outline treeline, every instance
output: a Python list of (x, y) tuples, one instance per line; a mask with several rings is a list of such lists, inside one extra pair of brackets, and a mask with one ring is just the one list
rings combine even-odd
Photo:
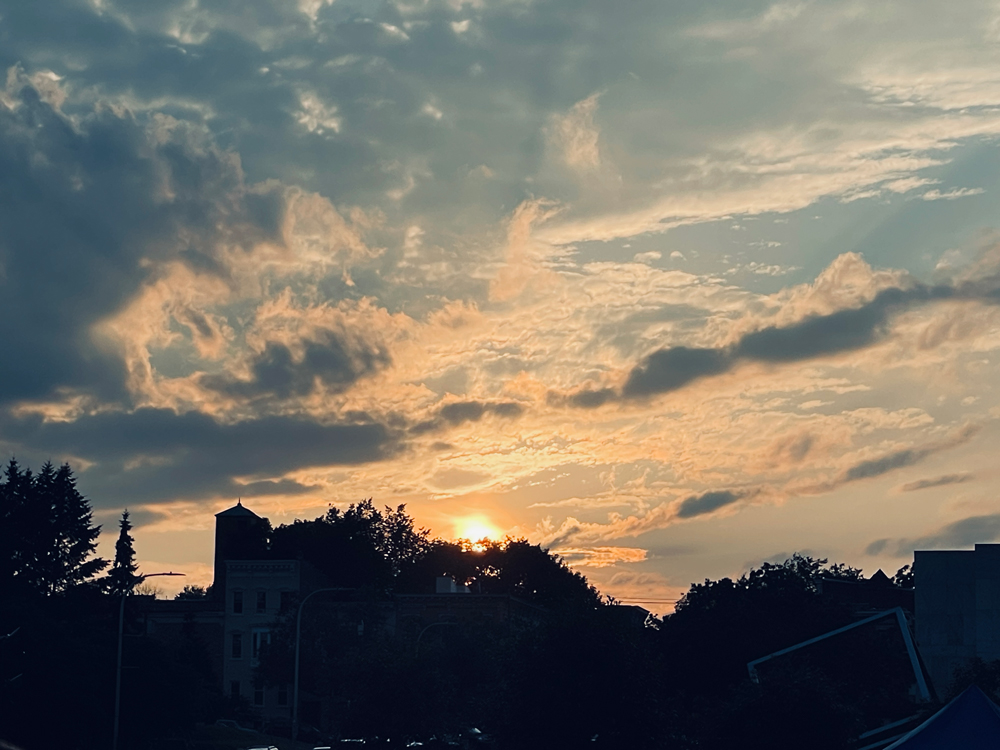
[[(479, 549), (438, 543), (430, 546), (413, 569), (444, 571), (472, 585), (517, 581), (521, 591), (546, 596), (545, 615), (532, 622), (473, 624), (425, 631), (436, 635), (424, 641), (394, 637), (378, 626), (380, 613), (375, 601), (356, 603), (353, 618), (343, 603), (316, 605), (303, 627), (303, 690), (332, 699), (336, 725), (345, 737), (419, 737), (455, 735), (473, 725), (489, 732), (500, 748), (797, 748), (844, 750), (886, 710), (901, 716), (914, 711), (905, 697), (912, 674), (908, 660), (887, 649), (881, 634), (852, 641), (853, 657), (880, 666), (884, 676), (875, 684), (863, 686), (802, 664), (771, 671), (758, 685), (749, 681), (747, 662), (855, 621), (854, 612), (820, 594), (820, 579), (861, 580), (861, 570), (797, 555), (780, 564), (766, 563), (740, 577), (693, 585), (667, 619), (636, 622), (627, 608), (593, 598), (589, 587), (570, 584), (558, 572), (563, 566), (547, 554), (531, 576), (495, 568), (504, 563), (502, 544)], [(259, 678), (270, 686), (290, 683), (295, 612), (289, 611), (261, 662)], [(556, 575), (557, 586), (534, 588), (545, 570)], [(531, 547), (518, 542), (514, 559)]]
[[(78, 490), (72, 468), (45, 463), (36, 474), (11, 459), (0, 477), (0, 739), (30, 750), (50, 748), (109, 748), (112, 744), (119, 609), (122, 594), (134, 592), (144, 579), (137, 571), (128, 511), (122, 515), (113, 563), (95, 555), (101, 527), (94, 523), (90, 504)], [(227, 708), (216, 686), (206, 679), (204, 659), (196, 652), (173, 651), (137, 635), (141, 632), (134, 608), (127, 608), (124, 629), (126, 643), (124, 669), (128, 690), (123, 701), (121, 747), (139, 750), (151, 736), (175, 733), (177, 726), (214, 718)]]
[[(309, 700), (322, 697), (341, 736), (411, 738), (440, 737), (477, 727), (492, 737), (495, 748), (674, 748), (683, 749), (808, 747), (817, 750), (845, 750), (868, 725), (873, 710), (891, 712), (909, 666), (887, 657), (878, 640), (851, 645), (888, 678), (861, 688), (809, 663), (771, 669), (756, 685), (748, 678), (747, 662), (851, 622), (855, 614), (820, 593), (820, 579), (860, 580), (860, 570), (801, 556), (750, 570), (742, 577), (694, 584), (668, 618), (638, 622), (630, 609), (605, 600), (584, 578), (546, 550), (522, 540), (462, 544), (433, 539), (400, 508), (379, 510), (369, 499), (310, 521), (260, 528), (242, 551), (249, 557), (302, 558), (318, 570), (329, 586), (353, 589), (351, 596), (313, 599), (303, 625), (302, 692)], [(95, 555), (99, 531), (69, 467), (44, 466), (36, 475), (10, 461), (0, 485), (0, 637), (0, 738), (31, 750), (50, 747), (107, 748), (111, 743), (118, 608), (123, 596), (141, 584), (127, 513), (120, 519), (115, 561), (110, 565)], [(185, 736), (198, 723), (224, 718), (252, 721), (252, 707), (223, 695), (204, 643), (193, 626), (171, 645), (142, 637), (136, 609), (126, 607), (121, 749), (144, 750), (157, 738)], [(431, 593), (438, 575), (447, 575), (476, 593), (513, 595), (534, 614), (417, 629), (404, 621), (387, 628), (393, 594)], [(271, 643), (263, 648), (256, 678), (267, 685), (290, 685), (295, 601), (274, 622)], [(959, 679), (1000, 691), (1000, 666), (978, 664)], [(208, 592), (189, 586), (180, 598), (203, 598)], [(896, 575), (895, 586), (913, 583), (906, 568)]]
[(586, 579), (547, 551), (522, 539), (502, 541), (472, 540), (473, 544), (432, 539), (427, 530), (417, 528), (403, 506), (381, 510), (369, 499), (351, 505), (345, 512), (333, 506), (322, 516), (310, 521), (301, 520), (269, 530), (247, 549), (248, 556), (257, 557), (266, 554), (278, 559), (304, 559), (319, 571), (330, 586), (366, 589), (375, 592), (398, 593), (433, 593), (436, 576), (449, 576), (479, 594), (509, 594), (541, 606), (593, 608), (601, 604), (602, 597)]

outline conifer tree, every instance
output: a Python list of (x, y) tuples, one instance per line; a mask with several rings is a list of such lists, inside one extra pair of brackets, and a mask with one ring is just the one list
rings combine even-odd
[(25, 577), (22, 573), (26, 530), (28, 526), (25, 516), (25, 482), (24, 475), (15, 459), (11, 458), (4, 471), (3, 476), (4, 481), (0, 481), (0, 547), (4, 552), (0, 557), (0, 585), (7, 596), (25, 588)]
[(130, 534), (132, 526), (129, 520), (129, 511), (125, 509), (119, 522), (120, 532), (116, 545), (115, 560), (108, 576), (109, 591), (116, 596), (131, 594), (142, 581), (144, 577), (137, 574), (138, 567), (135, 561), (134, 539)]
[(0, 554), (0, 587), (18, 594), (36, 593), (46, 595), (60, 592), (92, 578), (107, 565), (106, 561), (93, 557), (101, 527), (92, 525), (92, 514), (88, 501), (79, 493), (70, 467), (65, 464), (57, 470), (47, 462), (37, 476), (28, 469), (22, 470), (15, 459), (10, 459), (4, 473), (4, 481), (0, 483), (0, 541), (4, 554)]
[(68, 464), (64, 464), (56, 471), (53, 483), (54, 491), (52, 514), (55, 531), (53, 535), (57, 552), (58, 563), (55, 567), (55, 574), (50, 581), (50, 591), (58, 591), (91, 579), (107, 566), (107, 561), (92, 556), (96, 550), (101, 527), (92, 525), (92, 513), (89, 503), (78, 490), (72, 470)]

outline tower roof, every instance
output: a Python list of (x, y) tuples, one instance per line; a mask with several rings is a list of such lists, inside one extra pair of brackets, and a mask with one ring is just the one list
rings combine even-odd
[(241, 500), (238, 500), (237, 505), (216, 514), (216, 518), (228, 517), (245, 517), (260, 518), (255, 513), (244, 506), (242, 506)]

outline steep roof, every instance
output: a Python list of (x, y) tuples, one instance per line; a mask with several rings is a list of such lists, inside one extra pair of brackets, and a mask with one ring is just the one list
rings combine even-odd
[(882, 586), (889, 585), (893, 585), (891, 580), (880, 568), (868, 579), (868, 583)]
[(241, 517), (245, 517), (260, 518), (255, 513), (241, 504), (241, 500), (238, 500), (237, 505), (216, 514), (216, 518)]
[(1000, 746), (1000, 708), (976, 686), (971, 686), (927, 720), (884, 750), (994, 750)]

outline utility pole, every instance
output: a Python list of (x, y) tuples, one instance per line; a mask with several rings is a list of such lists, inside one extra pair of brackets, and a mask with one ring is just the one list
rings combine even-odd
[[(127, 593), (123, 592), (120, 604), (118, 628), (117, 661), (115, 695), (114, 725), (112, 750), (118, 750), (121, 683), (122, 661), (124, 615)], [(161, 576), (182, 576), (187, 575), (182, 573), (166, 572), (142, 575), (143, 580), (150, 577)]]

